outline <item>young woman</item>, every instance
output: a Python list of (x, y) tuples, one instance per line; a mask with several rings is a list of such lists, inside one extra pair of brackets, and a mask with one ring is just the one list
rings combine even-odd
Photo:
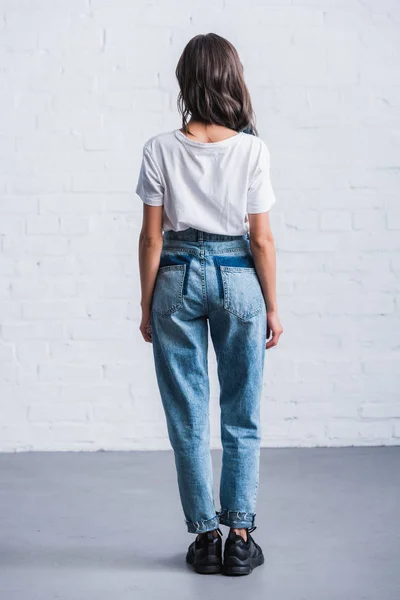
[[(247, 574), (264, 562), (262, 550), (250, 534), (255, 528), (255, 511), (259, 472), (260, 440), (260, 399), (262, 390), (265, 349), (276, 346), (283, 330), (278, 315), (276, 296), (275, 250), (268, 212), (275, 200), (270, 178), (268, 147), (257, 135), (250, 97), (244, 81), (243, 70), (237, 51), (226, 39), (211, 33), (195, 36), (186, 46), (175, 70), (179, 85), (178, 108), (182, 116), (182, 128), (154, 136), (145, 143), (136, 193), (143, 199), (143, 222), (139, 243), (142, 317), (140, 327), (144, 340), (152, 343), (157, 379), (176, 465), (179, 490), (187, 531), (198, 534), (187, 550), (186, 560), (200, 573)], [(209, 382), (207, 366), (208, 334), (209, 329), (218, 365), (223, 455), (220, 489), (220, 511), (216, 511), (213, 495), (212, 466), (209, 445)], [(222, 555), (220, 523), (231, 528)]]

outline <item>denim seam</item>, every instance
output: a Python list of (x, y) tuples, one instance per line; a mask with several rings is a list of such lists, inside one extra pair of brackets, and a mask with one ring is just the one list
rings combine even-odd
[[(249, 523), (252, 525), (254, 524), (255, 520), (256, 513), (240, 511), (236, 510), (225, 509), (221, 509), (221, 511), (218, 511), (217, 514), (219, 518), (221, 523), (224, 524), (224, 521), (228, 521), (229, 524), (240, 523)], [(236, 514), (236, 520), (232, 515)]]
[(254, 267), (240, 267), (229, 265), (221, 265), (226, 272), (240, 273), (247, 272), (251, 271), (252, 273), (256, 273), (256, 271)]
[(185, 253), (191, 254), (198, 255), (198, 249), (194, 248), (179, 247), (171, 246), (165, 246), (164, 245), (163, 250), (170, 251), (172, 251), (176, 253)]
[[(231, 249), (219, 250), (218, 251), (218, 255), (222, 256), (224, 255), (228, 255), (234, 253), (239, 253), (239, 252), (243, 253), (243, 251), (247, 248), (244, 246), (240, 247), (236, 247)], [(214, 255), (216, 251), (209, 251), (209, 253), (206, 249), (205, 254), (208, 255)]]
[(233, 235), (211, 233), (203, 231), (199, 229), (190, 227), (185, 231), (178, 232), (169, 230), (164, 232), (163, 236), (165, 240), (182, 241), (199, 241), (200, 237), (202, 241), (223, 241), (223, 242), (248, 240), (250, 239), (250, 235), (248, 231), (243, 234)]
[(183, 295), (187, 295), (188, 286), (189, 270), (190, 272), (191, 262), (194, 256), (190, 256), (189, 259), (185, 273), (183, 288)]
[(220, 269), (220, 265), (218, 257), (218, 256), (213, 255), (215, 256), (212, 256), (213, 260), (216, 270), (217, 275), (217, 279), (219, 294), (220, 299), (223, 300), (223, 286), (222, 277)]
[[(200, 257), (200, 246), (197, 248), (192, 248), (179, 246), (164, 246), (163, 250), (173, 251), (177, 253), (187, 253), (197, 255), (195, 256)], [(240, 246), (230, 249), (218, 250), (218, 254), (221, 256), (242, 252), (246, 250), (246, 246)], [(209, 251), (205, 248), (204, 256), (211, 256), (215, 255), (215, 251)]]
[(204, 282), (204, 286), (205, 300), (206, 312), (208, 316), (209, 313), (209, 304), (208, 300), (207, 283), (207, 271), (205, 263), (205, 259), (203, 256), (203, 263), (202, 270)]
[[(218, 515), (216, 512), (216, 515), (210, 519), (202, 519), (198, 521), (194, 521), (186, 520), (185, 518), (185, 522), (189, 531), (196, 533), (203, 529), (206, 523), (207, 524), (213, 525), (215, 523), (218, 527), (219, 521)], [(196, 531), (191, 531), (194, 529)]]

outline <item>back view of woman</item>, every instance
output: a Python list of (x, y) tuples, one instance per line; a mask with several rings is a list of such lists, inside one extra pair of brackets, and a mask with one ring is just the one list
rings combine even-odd
[[(276, 345), (282, 332), (277, 310), (275, 276), (275, 249), (267, 212), (276, 201), (270, 179), (268, 147), (257, 135), (249, 93), (244, 82), (242, 65), (236, 50), (227, 40), (215, 34), (195, 36), (186, 46), (175, 71), (180, 88), (178, 105), (182, 118), (182, 128), (152, 136), (144, 145), (142, 163), (136, 191), (143, 201), (143, 221), (139, 244), (142, 318), (140, 328), (145, 341), (152, 342), (157, 379), (176, 465), (179, 490), (187, 531), (198, 534), (188, 548), (186, 559), (199, 573), (247, 574), (264, 562), (262, 550), (250, 534), (255, 528), (255, 514), (259, 475), (260, 441), (260, 400), (262, 391), (265, 349)], [(223, 449), (219, 511), (214, 505), (209, 420), (208, 330), (216, 355), (220, 388), (221, 438)], [(230, 530), (223, 550), (219, 524), (227, 525)]]

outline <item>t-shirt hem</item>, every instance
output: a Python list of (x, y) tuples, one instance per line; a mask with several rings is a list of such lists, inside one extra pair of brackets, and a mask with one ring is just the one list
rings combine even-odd
[(152, 200), (147, 198), (142, 198), (143, 203), (148, 204), (146, 205), (157, 206), (163, 206), (163, 202), (157, 201)]

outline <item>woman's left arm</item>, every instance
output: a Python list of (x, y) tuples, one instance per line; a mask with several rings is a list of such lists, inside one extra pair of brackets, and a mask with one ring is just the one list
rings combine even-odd
[(162, 229), (163, 206), (151, 206), (147, 204), (143, 204), (143, 219), (142, 226), (139, 238), (139, 261), (141, 292), (141, 304), (142, 314), (140, 328), (143, 337), (146, 342), (152, 342), (151, 327), (151, 306), (153, 293), (159, 265), (163, 242)]

